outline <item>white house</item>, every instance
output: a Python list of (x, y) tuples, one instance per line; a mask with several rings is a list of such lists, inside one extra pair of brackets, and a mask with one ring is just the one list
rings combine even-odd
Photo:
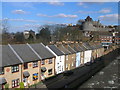
[(86, 45), (88, 44), (84, 43), (82, 44), (86, 49), (84, 53), (84, 64), (91, 61), (92, 55), (92, 51), (90, 47)]
[(56, 74), (61, 73), (66, 70), (64, 69), (65, 67), (64, 68), (65, 65), (65, 57), (64, 53), (60, 51), (57, 47), (58, 46), (52, 45), (47, 46), (45, 47), (48, 48), (56, 57), (55, 64), (55, 68)]

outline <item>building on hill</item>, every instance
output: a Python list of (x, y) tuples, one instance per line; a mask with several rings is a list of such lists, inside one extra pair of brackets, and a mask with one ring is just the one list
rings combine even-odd
[(35, 40), (36, 40), (36, 38), (35, 31), (31, 30), (30, 31), (26, 30), (23, 32), (23, 34), (25, 39), (31, 39), (31, 38)]
[(86, 31), (96, 31), (107, 30), (111, 30), (113, 28), (109, 28), (105, 26), (100, 23), (100, 20), (96, 21), (95, 21), (89, 16), (87, 16), (87, 18), (83, 20), (78, 20), (77, 25), (80, 26), (80, 29)]

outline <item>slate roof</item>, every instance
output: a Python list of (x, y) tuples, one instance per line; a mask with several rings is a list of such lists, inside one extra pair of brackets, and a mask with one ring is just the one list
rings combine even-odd
[(0, 57), (1, 55), (0, 59), (1, 57), (0, 61), (1, 60), (0, 62), (2, 62), (2, 66), (0, 66), (1, 67), (9, 66), (12, 65), (21, 64), (22, 63), (18, 58), (13, 52), (8, 45), (0, 45), (0, 48), (2, 48), (2, 50), (0, 50), (1, 52), (1, 53)]
[(76, 44), (68, 44), (77, 52), (81, 52), (79, 50), (75, 45)]
[(68, 50), (72, 53), (76, 53), (76, 52), (72, 47), (68, 45)]
[(43, 59), (51, 58), (55, 57), (45, 46), (41, 43), (37, 44), (30, 44), (31, 47), (38, 53), (42, 60)]
[(20, 44), (16, 45), (11, 45), (18, 55), (22, 58), (23, 62), (27, 62), (40, 60), (40, 58), (31, 50), (27, 44)]
[(64, 55), (64, 53), (59, 50), (55, 45), (48, 45), (49, 48), (58, 56)]
[(75, 46), (74, 47), (78, 49), (79, 52), (81, 52), (85, 50), (83, 48), (78, 45), (80, 44), (75, 44)]
[(87, 49), (81, 44), (79, 44), (79, 48), (83, 50), (84, 51), (89, 50)]
[(71, 52), (68, 50), (62, 45), (57, 45), (58, 48), (66, 55), (70, 54)]
[(77, 52), (79, 52), (79, 49), (76, 47), (71, 47)]
[(92, 48), (88, 43), (84, 43), (82, 44), (86, 49), (91, 50), (95, 48)]

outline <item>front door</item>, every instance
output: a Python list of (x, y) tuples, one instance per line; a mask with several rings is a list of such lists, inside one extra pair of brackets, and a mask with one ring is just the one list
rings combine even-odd
[(23, 78), (24, 86), (27, 87), (28, 83), (28, 81), (26, 77)]

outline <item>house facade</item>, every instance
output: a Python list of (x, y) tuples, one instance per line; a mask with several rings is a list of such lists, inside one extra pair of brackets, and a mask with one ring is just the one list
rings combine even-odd
[(27, 87), (30, 85), (37, 83), (41, 80), (40, 77), (41, 74), (40, 67), (41, 69), (40, 64), (40, 59), (42, 58), (40, 58), (31, 50), (27, 44), (21, 44), (17, 45), (11, 45), (11, 49), (12, 47), (13, 49), (21, 59), (19, 59), (23, 61), (23, 63), (21, 69), (22, 69), (21, 74), (22, 74), (21, 79), (22, 77), (22, 82), (24, 82), (24, 86)]
[(8, 87), (11, 88), (20, 88), (20, 83), (23, 82), (24, 86), (27, 87), (31, 85), (35, 84), (41, 81), (42, 79), (55, 75), (55, 57), (43, 44), (32, 45), (28, 44), (21, 44), (17, 45), (2, 45), (2, 66), (0, 66), (0, 88), (5, 88), (5, 84), (8, 84)]
[(76, 66), (76, 52), (72, 47), (71, 49), (70, 45), (66, 44), (64, 46), (70, 53), (69, 58), (68, 56), (68, 60), (69, 60), (71, 61), (69, 62), (73, 64), (67, 64), (69, 65), (67, 66), (71, 68), (67, 68), (69, 69), (67, 70), (74, 69)]
[(80, 65), (82, 65), (84, 64), (84, 54), (86, 49), (80, 46), (81, 45), (77, 43), (76, 42), (75, 47), (78, 48), (81, 53), (80, 56), (81, 59), (80, 62), (81, 60)]
[(63, 52), (65, 56), (65, 62), (64, 67), (65, 71), (68, 70), (72, 69), (71, 68), (70, 64), (71, 66), (72, 64), (72, 63), (71, 59), (67, 58), (70, 57), (70, 51), (65, 48), (61, 43), (60, 45), (56, 45), (59, 49), (59, 51), (60, 49), (62, 53)]
[(84, 56), (84, 64), (91, 61), (92, 55), (92, 51), (84, 42), (81, 47), (85, 49)]
[(81, 50), (77, 48), (78, 47), (74, 45), (76, 44), (70, 44), (70, 45), (76, 52), (76, 67), (79, 67), (81, 63)]
[(61, 72), (65, 71), (64, 67), (65, 69), (64, 65), (65, 67), (65, 57), (64, 53), (59, 50), (56, 45), (49, 45), (47, 46), (46, 46), (51, 52), (52, 53), (56, 56), (55, 63), (55, 70), (56, 74), (63, 73)]
[(41, 75), (41, 80), (43, 80), (48, 77), (50, 77), (54, 75), (55, 75), (55, 55), (52, 54), (46, 47), (46, 46), (41, 43), (37, 44), (30, 44), (29, 46), (32, 50), (33, 48), (34, 54), (35, 52), (37, 56), (38, 55), (41, 59), (40, 62), (41, 69), (40, 72), (41, 70), (41, 74), (40, 77)]
[(2, 61), (2, 66), (0, 66), (0, 88), (5, 88), (5, 84), (9, 84), (9, 88), (12, 88), (19, 87), (19, 83), (22, 82), (21, 74), (22, 76), (21, 72), (22, 68), (21, 70), (22, 64), (22, 63), (14, 53), (8, 45), (4, 45), (0, 46), (2, 47), (2, 58), (1, 56), (2, 60), (1, 63)]

